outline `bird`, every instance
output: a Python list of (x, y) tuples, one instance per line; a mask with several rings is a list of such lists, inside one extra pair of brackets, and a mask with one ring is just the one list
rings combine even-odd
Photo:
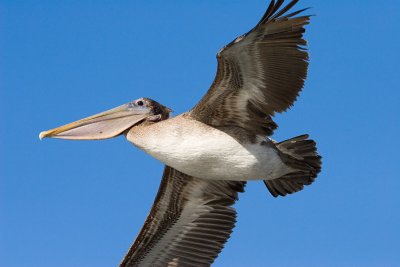
[(284, 5), (285, 0), (271, 0), (263, 16), (251, 30), (235, 39), (217, 52), (218, 67), (214, 81), (202, 99), (188, 111), (173, 117), (171, 109), (149, 98), (143, 97), (107, 111), (40, 133), (39, 138), (56, 138), (76, 140), (99, 140), (122, 136), (135, 146), (160, 161), (165, 165), (159, 189), (150, 212), (136, 239), (121, 262), (119, 267), (148, 266), (211, 266), (231, 235), (236, 222), (237, 212), (233, 206), (248, 181), (263, 181), (272, 196), (276, 197), (294, 193), (313, 183), (321, 170), (321, 157), (317, 151), (316, 142), (306, 134), (278, 142), (270, 137), (278, 126), (273, 120), (274, 115), (285, 112), (292, 107), (304, 85), (308, 70), (309, 58), (306, 42), (304, 38), (305, 26), (309, 24), (311, 15), (302, 15), (307, 8), (291, 11), (299, 0), (293, 0)]

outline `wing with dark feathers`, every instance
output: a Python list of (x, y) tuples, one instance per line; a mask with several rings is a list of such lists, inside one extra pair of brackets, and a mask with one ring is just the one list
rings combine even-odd
[(241, 127), (255, 134), (266, 135), (271, 135), (277, 127), (271, 117), (276, 112), (283, 112), (292, 106), (303, 86), (307, 74), (308, 62), (308, 54), (306, 50), (306, 42), (303, 38), (304, 28), (309, 22), (309, 16), (294, 17), (305, 10), (305, 9), (286, 14), (299, 0), (291, 1), (288, 5), (280, 9), (285, 0), (273, 0), (257, 25), (249, 32), (237, 38), (217, 53), (218, 67), (216, 77), (211, 87), (206, 94), (190, 113), (193, 118), (213, 126), (228, 126), (232, 125)]
[(192, 177), (182, 173), (166, 165), (158, 193), (151, 210), (138, 236), (120, 265), (120, 267), (147, 266), (210, 266), (224, 246), (231, 233), (236, 221), (236, 211), (232, 206), (238, 198), (238, 193), (244, 191), (245, 182), (231, 181), (208, 181)]

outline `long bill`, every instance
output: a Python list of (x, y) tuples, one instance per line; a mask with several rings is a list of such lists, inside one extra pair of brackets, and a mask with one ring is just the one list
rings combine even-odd
[(139, 106), (129, 103), (118, 107), (68, 124), (46, 131), (44, 131), (39, 134), (39, 138), (41, 139), (49, 137), (52, 138), (56, 138), (76, 140), (96, 140), (112, 138), (121, 134), (126, 130), (141, 122), (150, 116), (150, 108)]

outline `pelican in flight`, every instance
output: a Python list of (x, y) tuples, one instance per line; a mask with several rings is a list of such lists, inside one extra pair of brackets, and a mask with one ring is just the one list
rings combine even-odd
[(170, 117), (171, 109), (149, 98), (141, 98), (112, 109), (39, 134), (41, 139), (47, 137), (78, 140), (98, 140), (124, 135), (132, 144), (165, 164), (161, 185), (150, 212), (139, 234), (121, 263), (120, 267), (145, 266), (207, 266), (211, 265), (230, 236), (236, 221), (236, 212), (233, 205), (249, 180), (262, 180), (271, 194), (275, 197), (297, 192), (314, 181), (321, 168), (321, 158), (316, 151), (316, 143), (305, 134), (278, 143), (269, 138), (278, 125), (272, 120), (273, 114), (283, 112), (292, 106), (304, 84), (308, 66), (308, 55), (303, 34), (311, 16), (300, 15), (305, 9), (288, 12), (299, 0), (294, 0), (283, 6), (284, 0), (272, 0), (262, 18), (253, 29), (232, 41), (217, 53), (218, 66), (216, 76), (209, 90), (196, 106), (187, 112), (175, 117)]

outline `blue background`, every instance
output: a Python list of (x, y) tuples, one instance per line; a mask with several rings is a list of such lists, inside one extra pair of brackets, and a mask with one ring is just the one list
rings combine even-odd
[[(194, 106), (211, 84), (216, 68), (215, 55), (218, 49), (253, 26), (265, 11), (268, 1), (210, 1), (3, 1), (0, 7), (0, 267), (47, 266), (116, 266), (130, 246), (144, 221), (157, 191), (163, 167), (160, 163), (133, 147), (122, 137), (104, 141), (90, 141), (38, 140), (39, 132), (119, 105), (143, 96), (152, 98), (174, 109), (176, 115)], [(400, 112), (399, 59), (400, 5), (397, 0), (377, 1), (329, 1), (303, 0), (296, 7), (314, 7), (306, 13), (316, 14), (307, 30), (311, 59), (309, 74), (304, 91), (294, 107), (276, 118), (280, 128), (273, 137), (278, 141), (308, 132), (318, 143), (319, 150), (323, 157), (323, 170), (316, 182), (301, 192), (284, 198), (273, 199), (261, 182), (250, 182), (237, 205), (239, 216), (237, 226), (226, 247), (215, 262), (215, 266), (400, 266), (399, 149)]]

